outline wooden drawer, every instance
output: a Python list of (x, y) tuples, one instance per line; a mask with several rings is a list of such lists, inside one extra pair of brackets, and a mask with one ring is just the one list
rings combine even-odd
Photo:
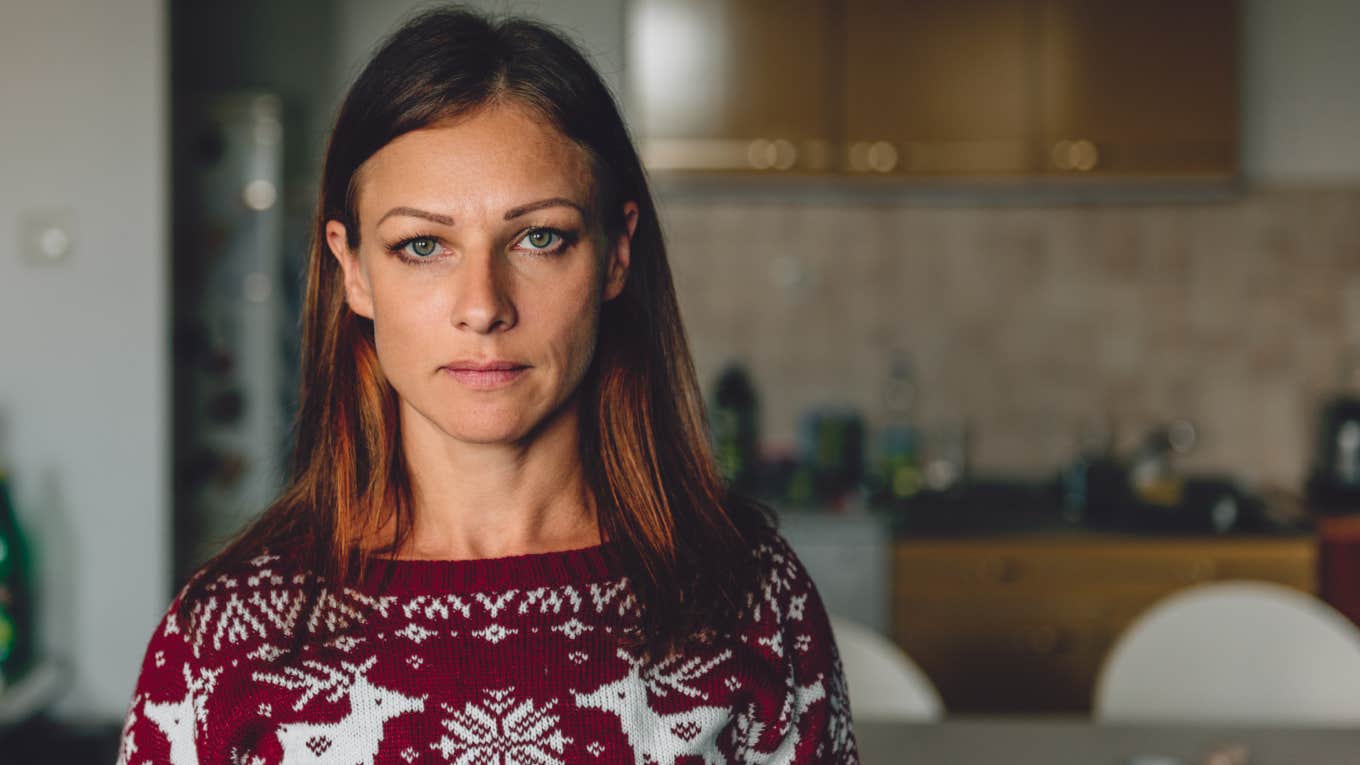
[(1081, 537), (904, 541), (896, 544), (894, 555), (894, 637), (938, 686), (951, 713), (1088, 712), (1095, 677), (1109, 648), (1135, 618), (1158, 600), (1184, 587), (1217, 579), (1256, 579), (1276, 582), (1312, 593), (1316, 591), (1316, 545), (1312, 538), (1183, 540), (1095, 536)]
[(1173, 539), (1155, 540), (1102, 537), (1066, 537), (1013, 540), (927, 540), (899, 542), (895, 550), (895, 568), (898, 591), (947, 596), (991, 590), (1008, 593), (1097, 590), (1153, 588), (1162, 591), (1204, 581), (1228, 578), (1252, 578), (1279, 581), (1311, 592), (1316, 590), (1316, 543), (1310, 538), (1223, 540), (1217, 541)]

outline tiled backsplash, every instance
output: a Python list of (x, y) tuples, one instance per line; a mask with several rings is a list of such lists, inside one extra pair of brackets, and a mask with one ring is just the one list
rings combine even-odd
[(884, 418), (883, 391), (893, 350), (909, 353), (918, 382), (917, 417), (926, 427), (968, 421), (973, 431), (973, 468), (983, 472), (1042, 474), (1071, 458), (1082, 428), (1111, 419), (1125, 448), (1153, 424), (1184, 416), (1199, 426), (1200, 444), (1184, 465), (1195, 470), (1221, 469), (1265, 483), (1299, 487), (1311, 455), (1317, 404), (1340, 384), (1349, 347), (1360, 347), (1360, 188), (1252, 190), (1225, 202), (1069, 206), (964, 205), (878, 200), (825, 201), (732, 194), (670, 193), (660, 201), (677, 287), (705, 393), (727, 360), (746, 362), (761, 395), (763, 436), (768, 444), (792, 443), (799, 413), (823, 402), (854, 405), (872, 428)]

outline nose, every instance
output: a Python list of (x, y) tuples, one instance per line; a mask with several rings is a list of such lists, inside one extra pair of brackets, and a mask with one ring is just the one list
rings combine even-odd
[(506, 330), (514, 326), (517, 317), (508, 287), (506, 275), (499, 254), (493, 250), (483, 250), (476, 253), (467, 253), (457, 269), (455, 277), (456, 283), (451, 320), (457, 328), (483, 334)]

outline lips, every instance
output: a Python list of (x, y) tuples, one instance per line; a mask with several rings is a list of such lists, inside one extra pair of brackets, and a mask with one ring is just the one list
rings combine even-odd
[(490, 390), (507, 386), (521, 377), (529, 366), (517, 362), (493, 360), (491, 361), (458, 361), (442, 367), (440, 371), (451, 377), (464, 387), (479, 390)]
[(489, 361), (485, 362), (465, 361), (458, 361), (445, 365), (444, 369), (455, 371), (484, 372), (511, 371), (526, 368), (526, 364), (507, 361)]

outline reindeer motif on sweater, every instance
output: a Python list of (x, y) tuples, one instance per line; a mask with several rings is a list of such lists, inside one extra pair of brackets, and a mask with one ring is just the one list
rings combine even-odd
[(647, 699), (649, 689), (659, 696), (674, 692), (702, 700), (707, 696), (688, 682), (705, 674), (716, 665), (731, 657), (731, 651), (725, 651), (707, 662), (697, 658), (682, 662), (676, 657), (669, 658), (654, 667), (644, 669), (644, 663), (620, 648), (617, 655), (629, 665), (627, 674), (588, 693), (573, 693), (577, 706), (600, 709), (616, 716), (633, 750), (636, 765), (652, 762), (658, 765), (673, 765), (678, 757), (689, 755), (702, 757), (706, 765), (723, 765), (725, 761), (716, 745), (719, 733), (732, 717), (729, 710), (723, 707), (699, 704), (677, 713), (662, 714), (654, 711)]
[(286, 666), (281, 674), (257, 673), (254, 678), (290, 689), (303, 691), (293, 708), (300, 711), (311, 698), (326, 693), (332, 701), (346, 695), (349, 702), (349, 713), (339, 721), (326, 723), (286, 723), (278, 727), (277, 736), (283, 750), (282, 765), (373, 765), (381, 744), (385, 725), (399, 715), (424, 711), (425, 696), (414, 698), (374, 684), (367, 679), (366, 674), (378, 658), (372, 657), (362, 664), (341, 663), (341, 669), (336, 669), (316, 661), (303, 662), (311, 672)]

